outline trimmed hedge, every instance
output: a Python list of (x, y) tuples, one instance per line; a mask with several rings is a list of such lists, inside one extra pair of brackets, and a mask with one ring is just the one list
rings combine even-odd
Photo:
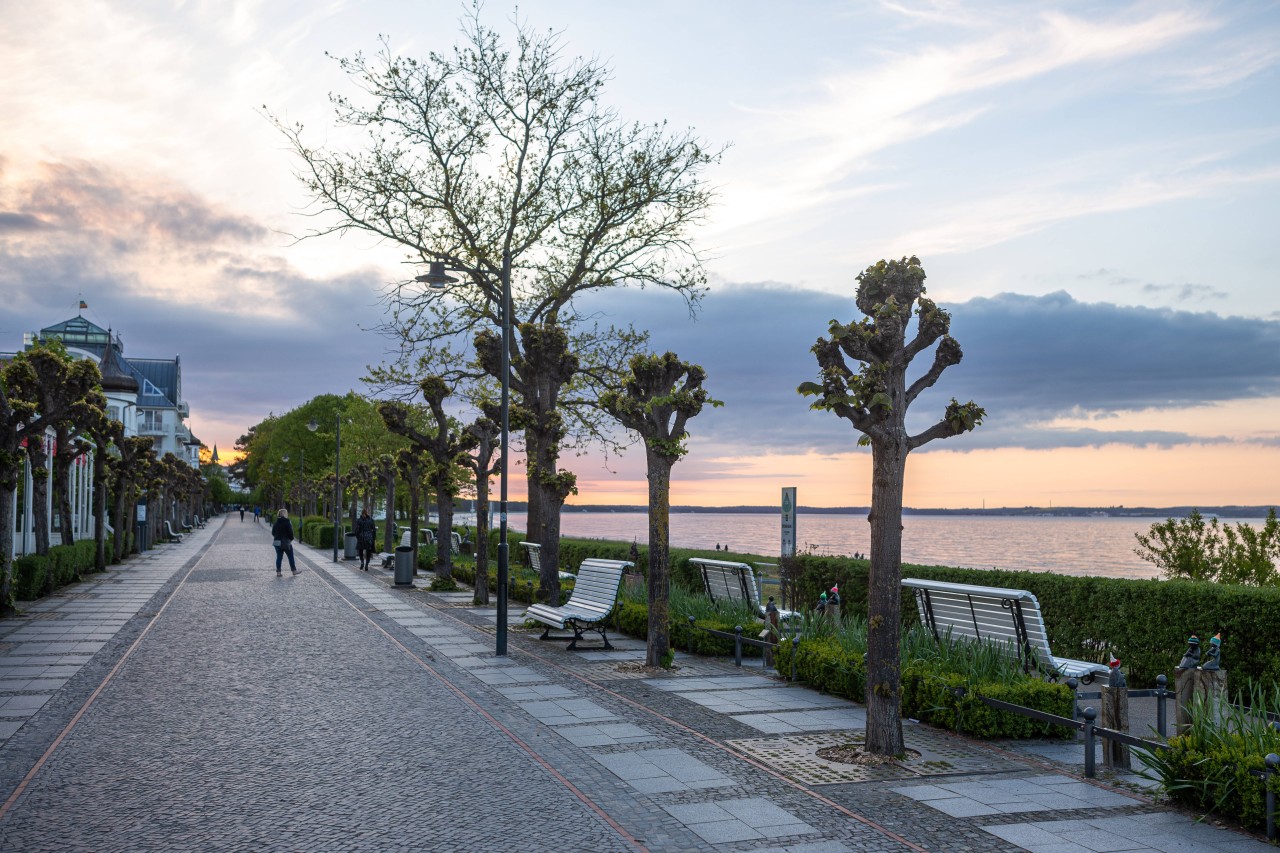
[[(1052, 684), (1031, 676), (1008, 683), (970, 684), (969, 674), (947, 671), (928, 661), (913, 661), (904, 666), (902, 674), (902, 715), (931, 724), (982, 738), (1073, 737), (1074, 731), (989, 707), (977, 697), (984, 696), (1062, 716), (1070, 717), (1073, 695), (1064, 684)], [(778, 645), (777, 666), (780, 673), (789, 671), (794, 654), (797, 676), (812, 687), (866, 704), (866, 672), (860, 656), (850, 656), (836, 637), (801, 639), (794, 648), (788, 641)], [(953, 688), (966, 687), (964, 695), (957, 696)]]
[[(93, 539), (84, 539), (69, 545), (59, 545), (51, 546), (47, 555), (26, 555), (13, 560), (13, 593), (16, 600), (28, 601), (37, 599), (60, 587), (81, 580), (83, 576), (94, 572), (96, 546)], [(111, 540), (108, 536), (107, 551), (109, 560), (113, 550)]]
[[(1038, 597), (1054, 655), (1104, 663), (1110, 651), (1122, 660), (1130, 685), (1151, 685), (1159, 674), (1171, 675), (1192, 632), (1204, 638), (1222, 631), (1224, 666), (1238, 685), (1249, 679), (1266, 682), (1280, 681), (1280, 623), (1272, 617), (1280, 607), (1280, 588), (1243, 586), (1176, 580), (1143, 580), (1056, 575), (1049, 573), (903, 565), (903, 576), (1028, 590)], [(846, 612), (866, 612), (868, 561), (845, 558), (803, 556), (797, 558), (800, 570), (797, 581), (800, 602), (816, 600), (819, 593), (838, 582)], [(910, 592), (903, 591), (903, 626), (917, 623), (917, 611)]]

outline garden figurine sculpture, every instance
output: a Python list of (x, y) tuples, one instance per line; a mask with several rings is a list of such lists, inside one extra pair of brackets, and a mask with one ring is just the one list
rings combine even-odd
[(1201, 655), (1200, 642), (1197, 636), (1194, 634), (1187, 639), (1188, 646), (1183, 657), (1178, 665), (1177, 669), (1193, 669), (1198, 665)]
[(1221, 637), (1219, 632), (1210, 639), (1210, 646), (1206, 652), (1205, 662), (1199, 669), (1206, 671), (1216, 671), (1220, 669)]

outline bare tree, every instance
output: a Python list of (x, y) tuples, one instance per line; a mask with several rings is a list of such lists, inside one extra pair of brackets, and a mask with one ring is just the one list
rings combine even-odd
[[(821, 383), (802, 383), (800, 393), (817, 398), (811, 408), (830, 411), (848, 420), (860, 434), (859, 445), (871, 445), (873, 466), (868, 604), (867, 721), (866, 749), (878, 755), (898, 755), (904, 751), (901, 718), (900, 642), (902, 505), (907, 453), (935, 439), (952, 437), (975, 429), (986, 412), (971, 401), (962, 405), (952, 398), (941, 420), (916, 435), (907, 434), (906, 411), (923, 390), (933, 386), (947, 367), (961, 362), (960, 344), (949, 336), (950, 315), (925, 296), (925, 273), (918, 259), (913, 257), (879, 262), (859, 274), (856, 305), (866, 318), (849, 324), (830, 321), (830, 338), (819, 338), (812, 348), (821, 371)], [(912, 359), (937, 343), (932, 364), (925, 373), (908, 386), (905, 375)], [(909, 343), (905, 337), (914, 312), (917, 319), (916, 335)], [(856, 372), (845, 362), (846, 356), (862, 364)]]
[(601, 406), (627, 428), (639, 434), (645, 444), (648, 482), (649, 542), (648, 555), (648, 623), (647, 662), (649, 666), (669, 665), (670, 645), (669, 595), (670, 589), (669, 544), (670, 482), (673, 465), (686, 453), (687, 421), (701, 412), (704, 405), (720, 405), (718, 401), (711, 400), (702, 385), (706, 374), (702, 367), (682, 361), (672, 352), (660, 356), (644, 354), (634, 356), (630, 362), (630, 374), (621, 388), (606, 392), (601, 398)]
[[(478, 8), (464, 21), (464, 44), (422, 60), (394, 55), (385, 41), (378, 54), (338, 60), (363, 97), (331, 96), (339, 125), (368, 131), (363, 151), (327, 151), (304, 142), (302, 128), (275, 120), (302, 163), (301, 175), (321, 211), (337, 219), (312, 233), (369, 232), (405, 248), (413, 263), (440, 262), (461, 273), (461, 285), (445, 292), (408, 280), (390, 288), (388, 333), (402, 348), (409, 382), (424, 374), (450, 376), (476, 327), (507, 329), (514, 394), (535, 417), (526, 435), (531, 534), (543, 546), (543, 595), (558, 601), (559, 508), (574, 488), (574, 475), (557, 467), (561, 445), (602, 436), (594, 408), (565, 405), (560, 394), (585, 370), (619, 369), (644, 337), (629, 329), (593, 331), (593, 319), (577, 313), (573, 301), (584, 292), (628, 285), (665, 287), (683, 294), (693, 311), (705, 285), (700, 256), (689, 243), (689, 232), (701, 221), (713, 198), (701, 174), (720, 157), (688, 133), (670, 133), (664, 125), (625, 124), (599, 102), (609, 71), (595, 60), (563, 60), (559, 38), (518, 24), (512, 48), (479, 22)], [(553, 346), (550, 358), (539, 348), (564, 334), (574, 346)], [(501, 377), (500, 358), (481, 360), (488, 374)], [(510, 285), (513, 303), (504, 310), (504, 281)], [(633, 347), (617, 360), (619, 345)]]

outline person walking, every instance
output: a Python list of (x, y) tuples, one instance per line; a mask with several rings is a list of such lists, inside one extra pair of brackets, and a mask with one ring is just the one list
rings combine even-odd
[(245, 509), (242, 504), (239, 508), (240, 521), (243, 523), (245, 516)]
[(296, 567), (293, 546), (294, 532), (286, 509), (281, 508), (278, 513), (272, 528), (273, 544), (276, 550), (276, 573), (278, 577), (283, 576), (281, 571), (283, 558), (287, 553), (292, 575), (300, 574)]
[(254, 519), (255, 523), (258, 523), (261, 510), (259, 506), (255, 505), (254, 510)]
[(362, 570), (367, 571), (375, 549), (375, 543), (377, 532), (377, 527), (366, 509), (356, 523), (354, 531), (357, 541), (357, 546)]

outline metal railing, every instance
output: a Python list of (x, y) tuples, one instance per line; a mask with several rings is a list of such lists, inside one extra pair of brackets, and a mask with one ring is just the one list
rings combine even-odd
[[(696, 625), (696, 617), (691, 616), (687, 618), (691, 629), (700, 630), (711, 635), (734, 640), (734, 660), (735, 666), (742, 667), (742, 649), (744, 644), (765, 649), (776, 650), (778, 644), (754, 638), (747, 637), (743, 635), (744, 628), (740, 625), (736, 625), (732, 633), (708, 628)], [(794, 658), (793, 660), (793, 681), (794, 679)]]
[[(1126, 733), (1096, 725), (1097, 712), (1091, 707), (1086, 707), (1082, 712), (1083, 720), (1065, 717), (983, 696), (977, 695), (977, 699), (990, 707), (1082, 732), (1084, 743), (1084, 756), (1085, 776), (1092, 779), (1096, 777), (1095, 739), (1099, 737), (1150, 751), (1170, 748), (1164, 742), (1142, 739)], [(949, 689), (958, 697), (968, 694), (968, 688), (961, 686)], [(957, 717), (957, 729), (962, 730), (961, 721)]]
[[(1157, 688), (1135, 690), (1126, 688), (1126, 694), (1128, 698), (1157, 698), (1157, 731), (1161, 737), (1167, 737), (1168, 719), (1166, 701), (1175, 695), (1173, 691), (1167, 690), (1168, 678), (1162, 674), (1156, 677)], [(1074, 678), (1070, 678), (1064, 683), (1073, 691), (1076, 701), (1073, 705), (1073, 718), (1077, 718), (1080, 712), (1079, 699), (1101, 699), (1101, 691), (1083, 692), (1078, 691), (1079, 681)]]

